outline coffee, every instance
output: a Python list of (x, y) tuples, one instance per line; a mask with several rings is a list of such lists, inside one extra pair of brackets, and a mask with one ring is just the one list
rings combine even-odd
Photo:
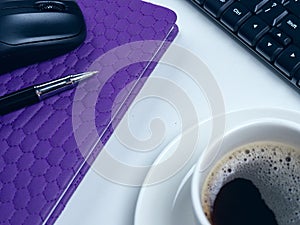
[(254, 225), (278, 225), (274, 213), (269, 208), (266, 204), (261, 195), (258, 189), (250, 180), (238, 178), (224, 185), (219, 192), (215, 200), (213, 205), (212, 216), (212, 221), (214, 225), (228, 225), (226, 224), (235, 225)]
[[(300, 150), (290, 146), (279, 143), (265, 142), (256, 142), (240, 147), (230, 152), (221, 159), (212, 170), (206, 179), (202, 193), (201, 202), (204, 212), (213, 225), (226, 225), (245, 224), (251, 220), (254, 222), (248, 224), (300, 225)], [(223, 216), (232, 220), (227, 223)], [(234, 205), (236, 201), (239, 205)]]

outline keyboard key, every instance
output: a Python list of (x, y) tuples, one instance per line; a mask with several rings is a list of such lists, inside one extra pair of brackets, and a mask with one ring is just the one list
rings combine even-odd
[(202, 5), (203, 4), (205, 0), (195, 0), (195, 1), (198, 5)]
[(259, 10), (258, 16), (268, 24), (273, 26), (277, 24), (284, 16), (288, 14), (287, 10), (280, 4), (274, 1), (269, 1), (268, 3), (264, 5), (260, 11)]
[(251, 12), (245, 7), (239, 3), (234, 3), (226, 10), (221, 18), (221, 22), (222, 22), (229, 28), (233, 31), (237, 31), (239, 27), (245, 20), (251, 16)]
[(297, 86), (300, 87), (300, 69), (296, 71), (293, 78), (295, 79), (296, 83)]
[(292, 41), (295, 42), (293, 43), (300, 47), (300, 19), (293, 15), (287, 15), (278, 26), (279, 29), (284, 32), (288, 35), (292, 37)]
[(278, 42), (284, 46), (286, 46), (292, 42), (290, 41), (292, 41), (290, 37), (283, 32), (276, 28), (272, 28), (270, 31), (270, 35)]
[(252, 12), (257, 12), (262, 6), (268, 2), (268, 0), (240, 0), (238, 1), (242, 4)]
[(232, 4), (234, 0), (206, 0), (204, 4), (204, 8), (209, 12), (215, 17), (219, 18), (221, 15), (226, 9), (228, 7)]
[(264, 22), (256, 16), (253, 16), (244, 23), (240, 28), (238, 32), (238, 35), (251, 46), (254, 46), (259, 38), (263, 36), (269, 29), (269, 26)]
[(300, 65), (300, 49), (297, 47), (293, 45), (291, 45), (280, 54), (277, 59), (275, 63), (276, 66), (281, 70), (287, 74), (289, 78), (293, 78), (292, 77), (299, 67)]
[(300, 85), (300, 69), (299, 69), (295, 72), (294, 77), (297, 82), (296, 82), (299, 87)]
[(297, 16), (300, 17), (300, 1), (298, 0), (290, 0), (285, 6), (287, 9)]
[(283, 49), (283, 46), (282, 46), (274, 40), (271, 36), (267, 35), (266, 35), (259, 41), (256, 47), (256, 50), (266, 58), (267, 60), (273, 62), (276, 57)]

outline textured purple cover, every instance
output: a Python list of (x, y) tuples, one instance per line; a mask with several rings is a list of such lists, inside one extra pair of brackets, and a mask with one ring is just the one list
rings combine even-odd
[[(84, 159), (78, 148), (74, 137), (72, 123), (72, 104), (75, 90), (70, 90), (37, 104), (4, 116), (0, 117), (0, 225), (21, 225), (53, 224), (89, 168), (88, 164), (84, 164)], [(0, 96), (31, 85), (40, 83), (70, 74), (74, 74), (88, 70), (93, 61), (103, 54), (116, 47), (129, 42), (144, 40), (165, 40), (167, 36), (169, 41), (173, 40), (177, 33), (177, 27), (170, 33), (176, 21), (176, 15), (170, 10), (137, 0), (81, 0), (79, 4), (86, 19), (88, 34), (84, 45), (70, 53), (50, 61), (37, 64), (0, 76)], [(96, 113), (97, 128), (99, 133), (103, 134), (102, 141), (105, 143), (113, 132), (113, 128), (107, 126), (111, 119), (111, 106), (117, 95), (125, 85), (141, 76), (147, 77), (153, 69), (155, 64), (137, 63), (120, 70), (106, 83), (98, 98)], [(141, 86), (140, 84), (131, 95), (124, 107), (125, 110)], [(120, 119), (125, 111), (124, 109), (116, 119)], [(150, 66), (143, 72), (146, 65)]]

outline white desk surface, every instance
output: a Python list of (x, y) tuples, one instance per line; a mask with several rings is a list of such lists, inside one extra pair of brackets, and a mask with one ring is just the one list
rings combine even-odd
[[(178, 44), (194, 53), (207, 65), (214, 76), (222, 92), (227, 112), (247, 108), (269, 108), (273, 107), (300, 111), (300, 95), (288, 86), (269, 69), (250, 54), (202, 14), (186, 0), (150, 0), (150, 2), (168, 7), (176, 12), (178, 16), (178, 24), (180, 31), (175, 41)], [(133, 219), (136, 201), (138, 194), (139, 188), (124, 186), (113, 183), (97, 175), (94, 171), (90, 170), (74, 194), (56, 223), (58, 225), (133, 225)], [(132, 110), (128, 113), (130, 117), (129, 126), (132, 133), (140, 138), (150, 137), (148, 127), (152, 118), (158, 117), (165, 121), (166, 131), (163, 143), (144, 161), (152, 162), (168, 141), (173, 139), (180, 131), (180, 119), (172, 107), (156, 98), (148, 99), (135, 105)], [(152, 76), (165, 77), (171, 79), (184, 89), (194, 104), (200, 119), (208, 117), (208, 106), (201, 94), (182, 73), (166, 66), (159, 65)], [(110, 148), (115, 148), (114, 152), (121, 160), (126, 159), (133, 163), (144, 164), (143, 159), (132, 159), (126, 148), (119, 143), (113, 136), (106, 146)]]

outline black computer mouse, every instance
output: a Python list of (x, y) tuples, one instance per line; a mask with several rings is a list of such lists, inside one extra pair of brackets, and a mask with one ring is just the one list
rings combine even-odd
[(83, 15), (79, 7), (75, 1), (69, 0), (48, 0), (44, 1), (30, 0), (0, 0), (0, 74), (10, 71), (14, 69), (45, 60), (64, 54), (78, 47), (84, 40), (86, 36), (86, 27)]

